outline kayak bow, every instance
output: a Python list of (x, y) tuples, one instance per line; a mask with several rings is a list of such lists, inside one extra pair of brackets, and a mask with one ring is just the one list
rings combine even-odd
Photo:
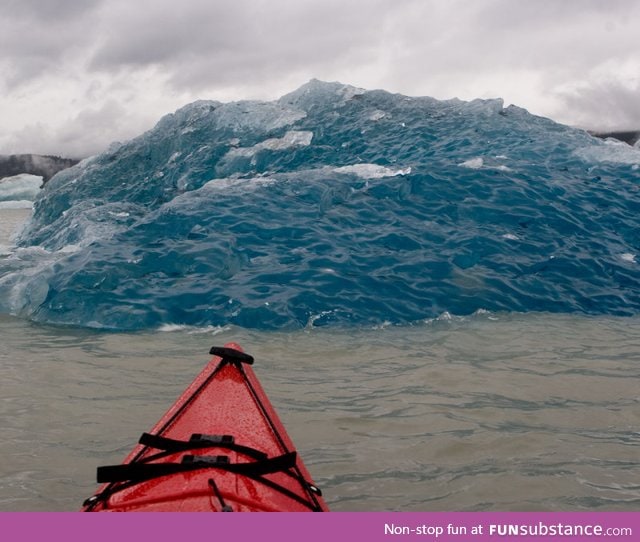
[(254, 359), (233, 342), (223, 347), (213, 347), (210, 352), (214, 357), (149, 433), (143, 433), (139, 442), (121, 465), (98, 467), (98, 482), (103, 483), (98, 492), (83, 503), (83, 511), (328, 511), (320, 491), (315, 485), (251, 367)]

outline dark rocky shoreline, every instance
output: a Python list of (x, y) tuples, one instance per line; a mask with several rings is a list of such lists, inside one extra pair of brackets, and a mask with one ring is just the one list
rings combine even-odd
[(12, 155), (0, 155), (0, 179), (24, 173), (33, 175), (42, 176), (45, 183), (58, 172), (62, 170), (77, 164), (79, 160), (57, 156), (28, 154), (14, 154)]
[(640, 131), (621, 131), (603, 132), (589, 131), (589, 133), (595, 137), (602, 138), (602, 139), (611, 138), (624, 142), (632, 146), (636, 144), (640, 139)]

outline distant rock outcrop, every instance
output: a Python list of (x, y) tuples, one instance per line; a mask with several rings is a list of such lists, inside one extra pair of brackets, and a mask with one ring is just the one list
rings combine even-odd
[(45, 183), (54, 175), (60, 171), (76, 164), (78, 160), (67, 158), (63, 158), (56, 156), (29, 154), (18, 154), (16, 155), (0, 155), (0, 178), (9, 177), (24, 173), (43, 177)]
[(603, 132), (595, 132), (591, 131), (590, 134), (596, 137), (604, 139), (609, 138), (613, 138), (626, 143), (633, 146), (640, 140), (640, 131), (625, 131)]

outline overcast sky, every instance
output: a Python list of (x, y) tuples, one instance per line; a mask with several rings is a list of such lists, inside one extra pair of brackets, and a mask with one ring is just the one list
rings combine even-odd
[(313, 78), (346, 83), (369, 89), (380, 88), (409, 95), (467, 99), (496, 97), (567, 124), (596, 129), (640, 129), (640, 0), (0, 0), (0, 154), (28, 152), (79, 157), (99, 152), (112, 141), (128, 139), (153, 126), (161, 116), (197, 99), (274, 99)]

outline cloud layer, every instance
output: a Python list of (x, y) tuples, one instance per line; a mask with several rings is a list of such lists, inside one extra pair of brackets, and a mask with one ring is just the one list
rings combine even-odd
[(507, 0), (362, 0), (183, 0), (179, 3), (167, 0), (0, 0), (0, 111), (5, 129), (0, 137), (0, 153), (33, 152), (84, 156), (101, 150), (114, 140), (129, 138), (152, 126), (162, 115), (198, 98), (233, 100), (248, 98), (273, 99), (314, 77), (409, 94), (449, 98), (502, 97), (507, 101), (568, 124), (598, 129), (637, 129), (640, 125), (640, 47), (634, 22), (640, 20), (640, 3), (634, 0), (538, 0), (534, 2)]

